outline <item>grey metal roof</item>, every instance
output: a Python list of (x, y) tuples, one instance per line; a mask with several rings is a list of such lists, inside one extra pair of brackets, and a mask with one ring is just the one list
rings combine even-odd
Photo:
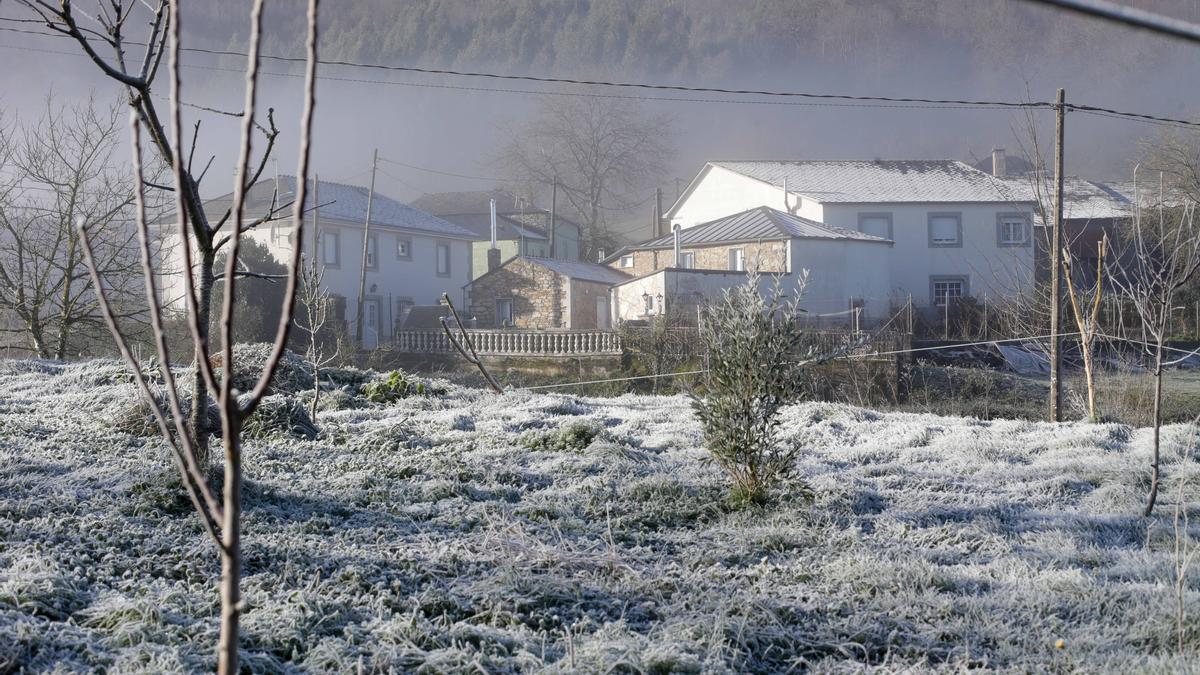
[[(536, 240), (544, 240), (549, 239), (542, 229), (522, 224), (503, 215), (497, 214), (497, 235), (499, 239), (515, 239), (522, 238)], [(478, 214), (457, 214), (440, 216), (445, 220), (470, 230), (474, 235), (475, 241), (490, 240), (490, 213), (480, 213)]]
[[(372, 226), (392, 227), (463, 239), (475, 239), (474, 234), (467, 229), (383, 195), (376, 191), (372, 200), (371, 219)], [(318, 202), (314, 202), (314, 184), (310, 183), (305, 206), (306, 210), (311, 209), (314, 203), (319, 203), (320, 218), (330, 218), (359, 224), (365, 221), (369, 188), (321, 180), (317, 189)], [(276, 187), (276, 180), (272, 178), (258, 181), (247, 193), (246, 218), (254, 218), (267, 213)], [(278, 204), (286, 204), (294, 199), (295, 176), (281, 175), (278, 179)], [(213, 216), (220, 216), (232, 204), (232, 193), (205, 202), (205, 211)]]
[(714, 161), (709, 164), (780, 187), (786, 179), (789, 192), (803, 195), (821, 203), (935, 203), (1020, 201), (1012, 192), (1010, 184), (957, 160), (801, 160), (797, 161)]
[(629, 279), (628, 275), (604, 265), (589, 262), (533, 257), (526, 257), (522, 258), (531, 263), (542, 266), (568, 278), (610, 284), (614, 284)]
[[(1131, 192), (1126, 192), (1126, 186), (1098, 182), (1072, 176), (1064, 177), (1063, 196), (1064, 218), (1070, 220), (1084, 220), (1126, 218), (1132, 215), (1133, 201)], [(1035, 173), (1031, 172), (1023, 175), (1011, 176), (1005, 179), (1013, 185), (1013, 191), (1026, 195), (1028, 200), (1036, 202), (1039, 198), (1046, 203), (1047, 210), (1052, 210), (1053, 190), (1053, 177), (1040, 177)], [(1036, 219), (1041, 222), (1040, 214)]]
[[(776, 240), (797, 238), (857, 241), (877, 243), (890, 243), (890, 240), (856, 231), (832, 226), (764, 206), (752, 209), (681, 230), (680, 239), (682, 247), (764, 240)], [(630, 247), (636, 249), (673, 248), (675, 235), (670, 234)]]

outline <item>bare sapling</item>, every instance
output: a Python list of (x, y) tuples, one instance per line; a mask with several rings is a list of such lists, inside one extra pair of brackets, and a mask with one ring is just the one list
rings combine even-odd
[(1144, 512), (1148, 517), (1153, 511), (1160, 485), (1160, 455), (1162, 416), (1162, 380), (1165, 369), (1180, 362), (1191, 354), (1172, 360), (1166, 358), (1165, 342), (1168, 338), (1177, 295), (1200, 270), (1200, 229), (1195, 218), (1196, 204), (1190, 201), (1168, 207), (1161, 192), (1155, 215), (1147, 216), (1136, 193), (1128, 246), (1132, 255), (1117, 257), (1119, 270), (1110, 277), (1138, 318), (1146, 339), (1140, 342), (1152, 363), (1153, 386), (1151, 481)]
[(306, 359), (312, 368), (313, 380), (313, 395), (310, 407), (310, 416), (316, 424), (321, 389), (320, 378), (321, 370), (337, 360), (341, 350), (335, 348), (332, 353), (327, 352), (325, 330), (327, 325), (329, 308), (332, 301), (331, 294), (324, 284), (324, 267), (313, 254), (308, 260), (303, 261), (297, 298), (302, 309), (296, 319), (296, 327), (307, 336)]
[(1096, 276), (1094, 288), (1090, 292), (1090, 307), (1084, 306), (1089, 302), (1088, 293), (1085, 289), (1077, 289), (1073, 277), (1072, 257), (1066, 249), (1062, 251), (1064, 276), (1074, 319), (1077, 327), (1083, 362), (1087, 394), (1087, 413), (1089, 421), (1099, 421), (1096, 402), (1095, 353), (1096, 340), (1101, 331), (1099, 321), (1102, 304), (1104, 277), (1104, 263), (1108, 245), (1107, 234), (1097, 244)]
[[(220, 640), (217, 657), (217, 672), (228, 675), (239, 672), (238, 657), (239, 618), (243, 608), (240, 594), (242, 481), (241, 427), (263, 399), (283, 355), (292, 323), (299, 276), (313, 109), (315, 103), (317, 0), (308, 0), (304, 109), (301, 116), (296, 193), (291, 219), (295, 237), (288, 268), (286, 288), (279, 321), (268, 362), (258, 374), (252, 391), (244, 393), (234, 390), (234, 338), (238, 251), (242, 230), (236, 228), (225, 237), (228, 247), (219, 335), (222, 354), (220, 379), (212, 368), (212, 351), (198, 316), (200, 307), (193, 284), (186, 283), (191, 337), (199, 371), (209, 390), (217, 392), (224, 456), (224, 474), (219, 496), (209, 482), (175, 377), (163, 324), (163, 303), (156, 282), (158, 276), (150, 246), (150, 230), (145, 211), (142, 133), (148, 128), (152, 136), (163, 129), (147, 124), (144, 109), (133, 104), (130, 116), (135, 221), (143, 274), (148, 318), (152, 327), (165, 402), (154, 395), (107, 298), (106, 281), (101, 275), (94, 254), (87, 221), (79, 221), (83, 251), (102, 312), (118, 348), (134, 374), (135, 383), (173, 455), (188, 494), (206, 530), (220, 551)], [(258, 72), (263, 0), (256, 0), (251, 11), (250, 43), (245, 76), (245, 106), (241, 116), (241, 139), (238, 156), (238, 176), (245, 176), (251, 158)], [(180, 134), (179, 0), (170, 0), (166, 21), (172, 76), (170, 103), (176, 144)], [(192, 213), (185, 203), (185, 192), (193, 189), (182, 157), (176, 152), (172, 157), (173, 190), (177, 200), (176, 227), (184, 250), (189, 250), (196, 232), (187, 225)], [(247, 183), (237, 180), (230, 214), (235, 224), (243, 222)], [(204, 406), (204, 399), (192, 399), (193, 408)], [(189, 280), (188, 265), (182, 274)]]
[[(182, 264), (188, 310), (191, 331), (200, 336), (204, 348), (193, 355), (198, 361), (210, 342), (215, 286), (220, 279), (216, 271), (218, 253), (241, 233), (280, 218), (291, 204), (273, 204), (268, 212), (247, 221), (234, 220), (232, 206), (217, 213), (208, 213), (200, 196), (201, 185), (214, 158), (194, 163), (201, 122), (193, 125), (189, 147), (184, 143), (178, 94), (179, 82), (178, 70), (171, 69), (172, 108), (165, 121), (152, 90), (179, 19), (172, 0), (146, 0), (142, 2), (101, 1), (98, 12), (76, 12), (73, 0), (17, 0), (51, 31), (72, 39), (103, 75), (121, 86), (147, 134), (152, 150), (163, 165), (172, 167), (176, 175), (174, 188), (142, 178), (144, 186), (174, 194), (177, 210), (187, 213), (174, 219), (188, 224), (187, 236), (164, 246), (178, 246)], [(213, 383), (205, 374), (212, 369), (198, 363), (191, 376), (192, 411), (189, 426), (200, 462), (207, 465), (209, 435), (219, 430), (210, 427), (206, 410)], [(237, 174), (243, 190), (259, 181), (270, 158), (279, 133), (270, 110), (265, 123), (251, 122), (266, 144), (253, 170), (242, 170)], [(210, 109), (206, 111), (247, 119), (247, 111), (233, 113)], [(130, 31), (145, 25), (143, 35), (130, 35)]]

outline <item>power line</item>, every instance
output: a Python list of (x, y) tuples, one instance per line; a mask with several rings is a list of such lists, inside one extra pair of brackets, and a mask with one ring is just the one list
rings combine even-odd
[(1200, 25), (1142, 10), (1106, 0), (1025, 0), (1032, 2), (1087, 15), (1192, 42), (1200, 43)]
[[(1009, 101), (877, 96), (770, 90), (741, 89), (567, 78), (389, 65), (337, 60), (320, 60), (321, 64), (372, 70), (513, 81), (522, 81), (579, 86), (662, 91), (672, 91), (791, 99), (796, 98), (826, 102), (843, 101), (840, 107), (893, 107), (1001, 109), (1053, 109), (1055, 103), (1035, 101)], [(488, 91), (542, 95), (593, 96), (598, 95), (579, 92), (557, 92), (443, 85), (368, 79), (344, 78), (322, 75), (320, 79), (407, 86)], [(1066, 109), (1094, 113), (1103, 113), (1110, 117), (1188, 127), (1200, 127), (1200, 122), (1069, 103)], [(220, 56), (247, 57), (245, 52), (189, 47), (184, 47), (183, 51)], [(770, 104), (777, 102), (736, 99), (687, 99), (678, 100), (707, 103)], [(66, 35), (21, 29), (0, 27), (4, 31), (49, 37), (70, 38)], [(292, 63), (304, 63), (305, 58), (263, 54), (261, 59)], [(220, 71), (243, 72), (239, 69), (192, 65), (187, 67)], [(301, 77), (297, 74), (262, 72), (262, 76)], [(653, 96), (643, 97), (627, 96), (644, 100), (667, 101), (671, 98)], [(1080, 2), (1085, 0), (1030, 0), (1047, 3)], [(0, 17), (0, 21), (29, 22), (9, 17)], [(145, 45), (136, 41), (126, 41), (131, 45)]]

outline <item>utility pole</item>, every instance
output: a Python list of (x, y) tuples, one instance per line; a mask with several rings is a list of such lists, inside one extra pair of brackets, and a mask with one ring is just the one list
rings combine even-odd
[[(356, 319), (356, 331), (355, 335), (360, 349), (365, 349), (364, 328), (365, 292), (365, 285), (370, 235), (370, 226), (377, 167), (378, 152), (376, 147), (373, 154), (372, 172), (368, 195), (364, 225), (362, 250)], [(375, 252), (378, 258), (378, 251)]]
[(320, 265), (318, 248), (320, 240), (319, 235), (319, 174), (314, 173), (313, 200), (313, 233), (311, 259), (314, 266)]
[(555, 175), (553, 180), (549, 230), (549, 257), (556, 260), (556, 212), (557, 190), (557, 176)]
[(1063, 214), (1064, 154), (1065, 90), (1061, 88), (1057, 92), (1056, 105), (1055, 172), (1055, 191), (1054, 216), (1051, 241), (1050, 262), (1051, 267), (1050, 330), (1051, 339), (1050, 348), (1050, 420), (1054, 422), (1062, 421), (1061, 367), (1062, 363), (1061, 344), (1061, 331), (1062, 265), (1061, 261)]
[(663, 216), (662, 203), (662, 191), (661, 187), (656, 187), (655, 226), (655, 237), (662, 236), (662, 220)]

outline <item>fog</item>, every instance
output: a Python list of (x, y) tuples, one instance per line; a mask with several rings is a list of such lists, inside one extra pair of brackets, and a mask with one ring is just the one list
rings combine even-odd
[[(1026, 113), (1017, 109), (869, 107), (805, 100), (586, 87), (393, 72), (322, 65), (315, 126), (314, 167), (322, 179), (362, 184), (369, 180), (372, 149), (378, 148), (381, 157), (432, 170), (424, 171), (382, 161), (376, 184), (385, 193), (406, 201), (424, 192), (491, 188), (506, 171), (490, 160), (505, 140), (503, 124), (527, 117), (536, 107), (539, 91), (701, 100), (641, 101), (649, 109), (673, 116), (677, 152), (660, 184), (669, 198), (709, 159), (796, 158), (983, 158), (996, 145), (1017, 154), (1027, 142)], [(1200, 50), (1124, 27), (1104, 25), (1094, 19), (1036, 9), (1032, 16), (1078, 25), (1084, 36), (1069, 58), (1051, 59), (1021, 53), (1023, 40), (1014, 39), (1013, 53), (998, 57), (954, 36), (883, 31), (868, 54), (837, 59), (780, 61), (765, 67), (748, 67), (730, 59), (710, 58), (693, 72), (654, 73), (649, 66), (626, 67), (610, 64), (533, 65), (484, 59), (453, 62), (454, 67), (500, 72), (726, 87), (948, 99), (1052, 100), (1057, 86), (1066, 87), (1069, 101), (1170, 117), (1194, 118), (1200, 109)], [(7, 121), (34, 119), (51, 91), (62, 104), (95, 95), (100, 101), (118, 101), (119, 91), (68, 39), (3, 32), (0, 36), (4, 84), (0, 100)], [(1163, 132), (1160, 126), (1073, 112), (1068, 118), (1067, 163), (1068, 172), (1102, 180), (1127, 177), (1141, 141)], [(241, 110), (243, 93), (238, 59), (190, 52), (185, 55), (184, 99), (191, 103), (228, 111)], [(265, 61), (259, 109), (274, 108), (281, 133), (276, 166), (281, 173), (295, 172), (295, 144), (302, 84), (295, 64)], [(184, 111), (189, 123), (202, 120), (199, 157), (216, 156), (203, 192), (210, 197), (229, 191), (237, 131), (236, 119), (191, 108)], [(302, 36), (277, 23), (269, 27), (266, 52), (300, 55)], [(244, 39), (195, 30), (185, 33), (186, 44), (244, 50)], [(1053, 112), (1044, 109), (1035, 114), (1042, 143), (1048, 142), (1053, 126)], [(1019, 28), (999, 22), (978, 29), (1001, 35)], [(0, 15), (26, 18), (24, 8), (6, 2)], [(361, 61), (407, 65), (385, 52)], [(343, 6), (325, 3), (324, 12), (338, 13)], [(6, 23), (2, 26), (36, 30), (36, 25)], [(469, 179), (443, 175), (432, 171), (477, 176)], [(1015, 3), (994, 0), (1008, 12)], [(165, 79), (156, 88), (165, 96)]]

